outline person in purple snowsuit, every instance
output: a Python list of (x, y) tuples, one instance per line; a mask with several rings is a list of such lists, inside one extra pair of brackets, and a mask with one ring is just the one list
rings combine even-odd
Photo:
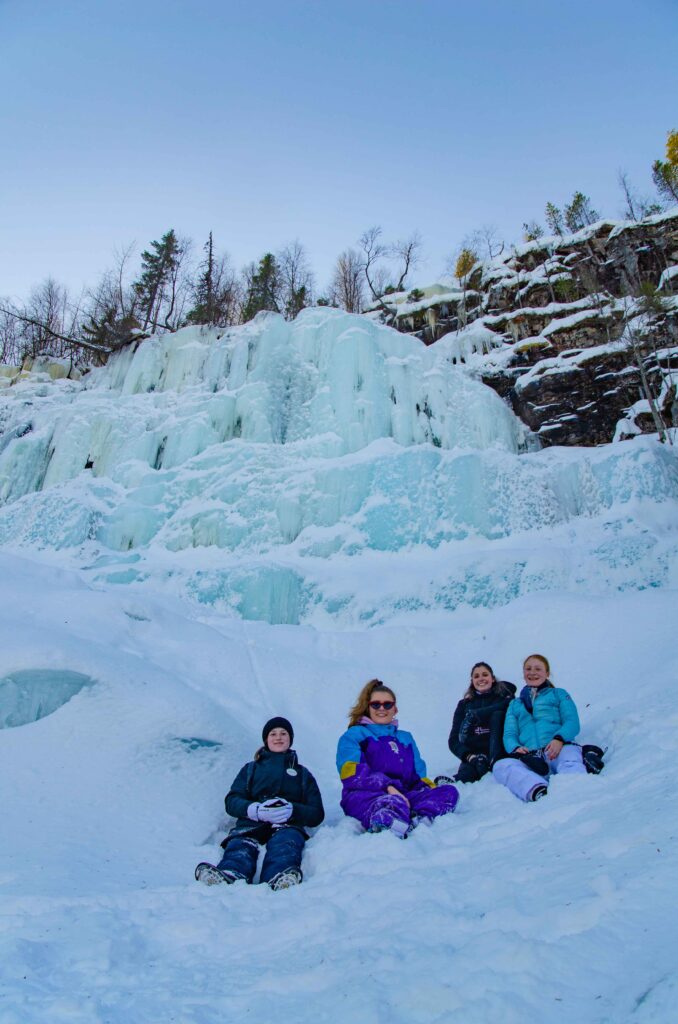
[(349, 727), (338, 741), (336, 764), (343, 784), (341, 805), (346, 815), (356, 818), (366, 830), (374, 832), (388, 829), (401, 838), (405, 838), (421, 819), (430, 822), (437, 817), (454, 811), (459, 795), (454, 784), (437, 786), (426, 777), (426, 767), (412, 735), (398, 727), (396, 697), (393, 691), (378, 679), (372, 679), (363, 687), (349, 717)]

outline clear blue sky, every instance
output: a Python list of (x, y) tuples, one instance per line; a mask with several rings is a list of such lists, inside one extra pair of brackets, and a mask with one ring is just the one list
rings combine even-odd
[(211, 229), (218, 247), (229, 252), (236, 268), (297, 238), (306, 246), (322, 291), (337, 255), (375, 223), (393, 240), (419, 229), (427, 258), (416, 283), (435, 280), (462, 236), (483, 224), (495, 224), (507, 241), (520, 241), (522, 221), (541, 217), (546, 200), (563, 203), (580, 188), (605, 215), (618, 216), (622, 205), (615, 177), (622, 166), (639, 189), (651, 194), (650, 162), (664, 155), (666, 132), (678, 126), (678, 2), (674, 0), (473, 0), (315, 1), (305, 0), (0, 0), (0, 295), (25, 299), (31, 286), (52, 275), (76, 291), (112, 264), (114, 250), (135, 240), (142, 249), (171, 227), (202, 245)]

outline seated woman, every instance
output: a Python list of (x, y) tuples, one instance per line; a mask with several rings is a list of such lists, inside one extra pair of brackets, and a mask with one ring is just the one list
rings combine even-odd
[(226, 813), (238, 819), (222, 844), (224, 855), (216, 866), (203, 862), (195, 868), (195, 877), (206, 884), (231, 883), (244, 878), (250, 884), (255, 876), (260, 845), (267, 847), (259, 878), (276, 891), (302, 882), (301, 862), (304, 845), (308, 837), (305, 827), (315, 827), (324, 820), (323, 802), (316, 782), (310, 771), (299, 763), (295, 751), (291, 749), (294, 733), (289, 720), (276, 716), (267, 722), (262, 731), (263, 746), (257, 751), (252, 762), (245, 764), (238, 773), (225, 800)]
[(566, 690), (555, 687), (549, 679), (550, 664), (542, 654), (532, 654), (523, 663), (523, 673), (526, 685), (509, 706), (504, 724), (503, 743), (510, 756), (496, 762), (492, 770), (495, 779), (524, 801), (536, 800), (547, 794), (548, 777), (555, 773), (586, 774), (581, 748), (574, 743), (580, 727), (576, 706)]
[(389, 829), (400, 838), (405, 838), (419, 820), (430, 820), (454, 810), (458, 800), (458, 790), (452, 785), (435, 786), (426, 776), (426, 768), (412, 735), (398, 728), (396, 698), (392, 690), (378, 679), (373, 679), (363, 687), (349, 717), (349, 729), (339, 738), (336, 763), (343, 785), (341, 805), (346, 815), (356, 818), (365, 829), (373, 832)]
[[(498, 681), (490, 665), (480, 661), (472, 667), (469, 686), (456, 708), (448, 741), (449, 750), (458, 757), (461, 763), (453, 779), (446, 780), (468, 783), (477, 781), (490, 771), (495, 762), (506, 755), (502, 740), (505, 716), (509, 705), (516, 692), (516, 687), (513, 683)], [(436, 782), (444, 780), (447, 776), (437, 776)]]

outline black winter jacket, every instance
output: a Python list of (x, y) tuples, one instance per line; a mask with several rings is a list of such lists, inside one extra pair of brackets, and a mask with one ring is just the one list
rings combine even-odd
[(225, 800), (226, 813), (238, 819), (223, 844), (236, 835), (248, 835), (264, 844), (270, 838), (273, 828), (269, 823), (253, 821), (247, 817), (248, 806), (254, 802), (262, 802), (270, 798), (279, 797), (288, 801), (293, 805), (293, 812), (285, 827), (295, 827), (308, 839), (305, 827), (315, 827), (324, 820), (324, 810), (321, 795), (315, 779), (308, 769), (299, 764), (295, 750), (291, 749), (282, 753), (272, 752), (265, 748), (260, 751), (257, 759), (244, 765), (237, 775)]
[(486, 754), (492, 763), (506, 755), (502, 741), (504, 721), (507, 709), (516, 692), (516, 686), (508, 682), (502, 682), (508, 693), (504, 696), (493, 693), (477, 694), (470, 698), (464, 698), (459, 702), (455, 711), (448, 741), (449, 750), (464, 763), (470, 754)]

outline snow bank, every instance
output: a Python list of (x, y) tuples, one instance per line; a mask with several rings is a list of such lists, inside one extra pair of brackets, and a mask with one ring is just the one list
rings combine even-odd
[[(676, 591), (637, 591), (601, 598), (550, 594), (521, 597), (508, 608), (459, 612), (385, 628), (343, 633), (229, 621), (205, 609), (201, 620), (190, 605), (121, 588), (93, 592), (75, 575), (0, 553), (0, 675), (38, 670), (71, 671), (98, 680), (46, 718), (0, 732), (0, 788), (5, 842), (0, 846), (0, 952), (3, 974), (3, 1024), (127, 1024), (177, 1020), (185, 1024), (266, 1023), (273, 1013), (284, 1024), (351, 1019), (369, 1022), (475, 1024), (553, 1020), (661, 1022), (671, 1019), (676, 989), (674, 891), (678, 860), (672, 839), (676, 740), (675, 647)], [(523, 806), (490, 778), (463, 788), (458, 812), (400, 842), (390, 835), (362, 836), (340, 810), (333, 749), (359, 685), (377, 673), (397, 689), (402, 724), (413, 730), (432, 774), (454, 769), (446, 744), (450, 718), (473, 662), (486, 657), (502, 677), (519, 681), (521, 658), (536, 646), (550, 655), (557, 681), (568, 688), (580, 707), (584, 737), (608, 746), (607, 767), (600, 777), (556, 778), (546, 801)], [(274, 712), (289, 715), (295, 727), (295, 746), (322, 786), (328, 819), (306, 846), (303, 886), (281, 893), (242, 884), (217, 890), (200, 887), (191, 878), (196, 862), (216, 859), (224, 829), (223, 796), (237, 770), (259, 743), (261, 723)]]

